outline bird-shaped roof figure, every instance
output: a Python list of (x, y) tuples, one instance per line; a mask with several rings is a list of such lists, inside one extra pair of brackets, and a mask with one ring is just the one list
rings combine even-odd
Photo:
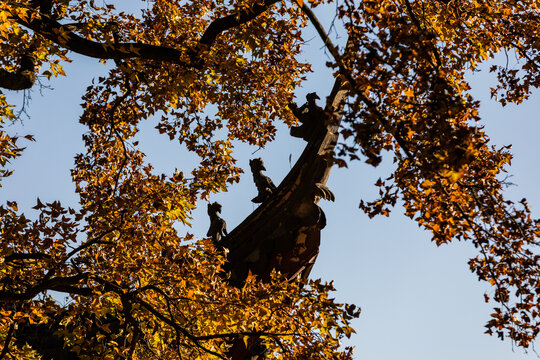
[(258, 191), (258, 195), (252, 199), (252, 202), (257, 203), (261, 203), (265, 201), (277, 188), (269, 177), (262, 174), (261, 172), (266, 170), (262, 158), (257, 158), (249, 161), (249, 163), (253, 176), (254, 181)]

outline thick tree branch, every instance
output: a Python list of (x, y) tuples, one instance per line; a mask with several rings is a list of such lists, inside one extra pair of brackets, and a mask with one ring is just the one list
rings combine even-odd
[(101, 43), (94, 41), (88, 40), (72, 32), (73, 26), (62, 25), (57, 21), (46, 15), (42, 14), (38, 17), (31, 18), (27, 21), (21, 18), (16, 18), (17, 22), (49, 40), (67, 49), (85, 56), (102, 59), (114, 59), (118, 60), (128, 58), (136, 58), (161, 61), (165, 61), (179, 64), (190, 65), (179, 60), (184, 53), (176, 49), (140, 43)]
[(43, 253), (14, 253), (10, 255), (9, 255), (4, 258), (4, 262), (7, 263), (19, 260), (37, 260), (50, 259), (51, 257), (50, 255)]
[(274, 4), (282, 0), (264, 0), (263, 4), (255, 4), (250, 11), (246, 11), (239, 14), (233, 14), (212, 21), (199, 41), (199, 43), (208, 46), (212, 45), (220, 33), (248, 22), (254, 19), (265, 11)]
[(35, 67), (33, 58), (29, 55), (23, 55), (21, 59), (21, 66), (17, 72), (10, 72), (4, 69), (0, 68), (0, 87), (11, 90), (23, 90), (32, 87), (36, 80)]
[[(186, 53), (177, 49), (134, 42), (122, 43), (102, 43), (86, 39), (73, 32), (74, 26), (61, 24), (46, 13), (41, 12), (38, 17), (30, 17), (26, 20), (20, 17), (15, 18), (17, 22), (49, 40), (69, 50), (85, 56), (102, 59), (113, 59), (117, 60), (131, 58), (168, 62), (194, 68), (200, 68), (203, 63), (200, 58), (199, 49), (189, 51), (187, 61), (180, 59), (185, 58)], [(254, 19), (280, 0), (265, 0), (260, 4), (256, 4), (250, 9), (237, 14), (229, 15), (212, 21), (198, 42), (205, 47), (210, 47), (221, 33), (244, 24)], [(31, 61), (26, 66), (22, 66), (19, 72), (13, 73), (0, 69), (0, 87), (15, 90), (27, 89), (33, 86), (35, 79), (34, 65)]]
[(84, 273), (67, 277), (58, 277), (43, 281), (21, 293), (20, 292), (6, 291), (0, 291), (0, 302), (6, 302), (30, 300), (42, 292), (50, 290), (67, 293), (71, 293), (86, 296), (90, 295), (93, 291), (91, 289), (82, 287), (74, 286), (89, 275)]

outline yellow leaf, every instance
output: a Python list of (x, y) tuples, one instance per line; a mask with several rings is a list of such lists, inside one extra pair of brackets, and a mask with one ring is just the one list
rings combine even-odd
[(18, 206), (16, 202), (15, 201), (11, 202), (13, 201), (7, 201), (7, 205), (13, 209), (14, 211), (18, 211)]

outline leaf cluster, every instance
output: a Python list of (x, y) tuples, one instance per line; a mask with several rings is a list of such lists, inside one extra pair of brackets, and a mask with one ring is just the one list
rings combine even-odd
[[(327, 297), (332, 285), (288, 283), (276, 273), (268, 284), (249, 276), (243, 288), (230, 287), (222, 270), (224, 259), (207, 241), (193, 241), (192, 235), (179, 235), (175, 225), (189, 223), (191, 212), (199, 200), (225, 189), (242, 174), (233, 155), (235, 141), (262, 147), (275, 137), (275, 121), (296, 122), (288, 105), (310, 66), (299, 61), (303, 26), (312, 22), (334, 60), (328, 64), (349, 92), (340, 131), (343, 136), (335, 162), (345, 164), (344, 159), (362, 159), (376, 167), (386, 152), (392, 155), (396, 170), (375, 184), (380, 190), (380, 198), (359, 204), (369, 216), (386, 215), (398, 202), (403, 204), (406, 215), (431, 232), (437, 245), (457, 240), (471, 241), (480, 253), (468, 262), (472, 271), (494, 288), (489, 300), (497, 302), (486, 332), (509, 338), (527, 348), (540, 331), (540, 268), (538, 252), (539, 221), (533, 218), (525, 200), (517, 204), (504, 198), (500, 177), (512, 160), (507, 148), (493, 148), (480, 123), (479, 104), (470, 94), (466, 74), (501, 52), (516, 54), (518, 67), (492, 66), (499, 82), (491, 94), (503, 104), (522, 102), (540, 82), (539, 15), (536, 1), (362, 1), (344, 0), (336, 3), (338, 15), (349, 37), (341, 50), (333, 44), (310, 8), (332, 1), (299, 2), (210, 0), (154, 0), (137, 16), (91, 0), (21, 0), (0, 3), (0, 87), (11, 90), (31, 89), (37, 78), (66, 75), (62, 67), (69, 51), (98, 59), (110, 67), (107, 75), (94, 81), (83, 96), (81, 121), (88, 129), (84, 136), (86, 151), (76, 156), (72, 176), (79, 199), (77, 210), (37, 200), (34, 218), (19, 211), (15, 201), (0, 207), (0, 335), (4, 345), (0, 356), (39, 357), (32, 348), (46, 348), (33, 335), (37, 324), (61, 350), (78, 356), (184, 358), (226, 358), (236, 340), (262, 343), (273, 358), (351, 358), (351, 349), (339, 350), (339, 339), (354, 332), (348, 322), (359, 314), (352, 306), (337, 304)], [(158, 116), (157, 130), (199, 157), (198, 165), (185, 173), (157, 174), (134, 139), (142, 121)], [(9, 176), (7, 164), (21, 154), (17, 137), (2, 131), (0, 135), (0, 177)], [(1, 121), (14, 120), (14, 115), (4, 95), (0, 94)], [(50, 290), (67, 294), (70, 302), (63, 307), (50, 297)]]

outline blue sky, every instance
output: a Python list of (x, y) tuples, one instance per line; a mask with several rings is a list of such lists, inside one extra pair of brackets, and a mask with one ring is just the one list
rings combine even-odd
[[(479, 282), (468, 269), (467, 260), (477, 254), (469, 243), (455, 243), (438, 247), (431, 242), (428, 234), (403, 215), (403, 209), (397, 206), (389, 218), (380, 217), (371, 220), (358, 209), (359, 201), (375, 198), (374, 182), (391, 171), (391, 159), (386, 159), (377, 169), (361, 162), (351, 163), (348, 169), (333, 168), (328, 185), (337, 197), (335, 203), (321, 202), (329, 223), (323, 231), (319, 258), (312, 272), (312, 277), (335, 282), (337, 299), (342, 302), (354, 303), (363, 308), (362, 316), (354, 323), (357, 333), (346, 343), (356, 346), (355, 358), (370, 360), (447, 360), (462, 359), (517, 360), (538, 358), (534, 353), (524, 354), (523, 350), (482, 333), (492, 307), (483, 301), (483, 292), (492, 293), (488, 283)], [(74, 63), (66, 65), (67, 78), (55, 79), (52, 83), (54, 90), (33, 91), (29, 109), (30, 118), (9, 127), (8, 131), (34, 135), (37, 142), (29, 144), (22, 157), (13, 162), (15, 174), (4, 181), (0, 193), (0, 202), (17, 199), (20, 209), (31, 212), (37, 196), (43, 201), (61, 200), (66, 206), (77, 202), (70, 176), (74, 155), (84, 150), (81, 136), (86, 130), (78, 121), (82, 93), (92, 78), (104, 73), (107, 69), (95, 60), (73, 55)], [(489, 98), (489, 88), (494, 76), (484, 73), (471, 74), (472, 94), (482, 101), (481, 115), (488, 134), (495, 145), (513, 144), (514, 159), (509, 171), (515, 184), (506, 191), (513, 201), (526, 196), (533, 210), (540, 209), (540, 191), (538, 187), (540, 148), (537, 140), (540, 129), (538, 120), (540, 93), (536, 92), (527, 102), (519, 106), (502, 107)], [(305, 144), (302, 140), (290, 137), (286, 128), (280, 125), (276, 141), (253, 154), (258, 149), (242, 145), (237, 146), (238, 163), (247, 170), (240, 183), (232, 186), (229, 192), (212, 196), (211, 200), (223, 203), (223, 215), (230, 230), (244, 219), (255, 207), (249, 200), (257, 194), (249, 172), (248, 159), (262, 156), (272, 180), (278, 184), (290, 168), (289, 157), (296, 161)], [(170, 173), (176, 168), (182, 169), (186, 163), (184, 150), (158, 134), (151, 119), (141, 127), (141, 146), (158, 171)], [(314, 63), (314, 72), (298, 93), (298, 102), (303, 103), (306, 92), (317, 91), (321, 99), (329, 93), (332, 82), (324, 66), (325, 60), (320, 43), (315, 39), (308, 43), (304, 56)], [(179, 228), (201, 237), (205, 235), (209, 224), (204, 203), (194, 213), (193, 228)], [(23, 93), (9, 93), (9, 100), (20, 102)], [(307, 34), (305, 40), (315, 36)]]

